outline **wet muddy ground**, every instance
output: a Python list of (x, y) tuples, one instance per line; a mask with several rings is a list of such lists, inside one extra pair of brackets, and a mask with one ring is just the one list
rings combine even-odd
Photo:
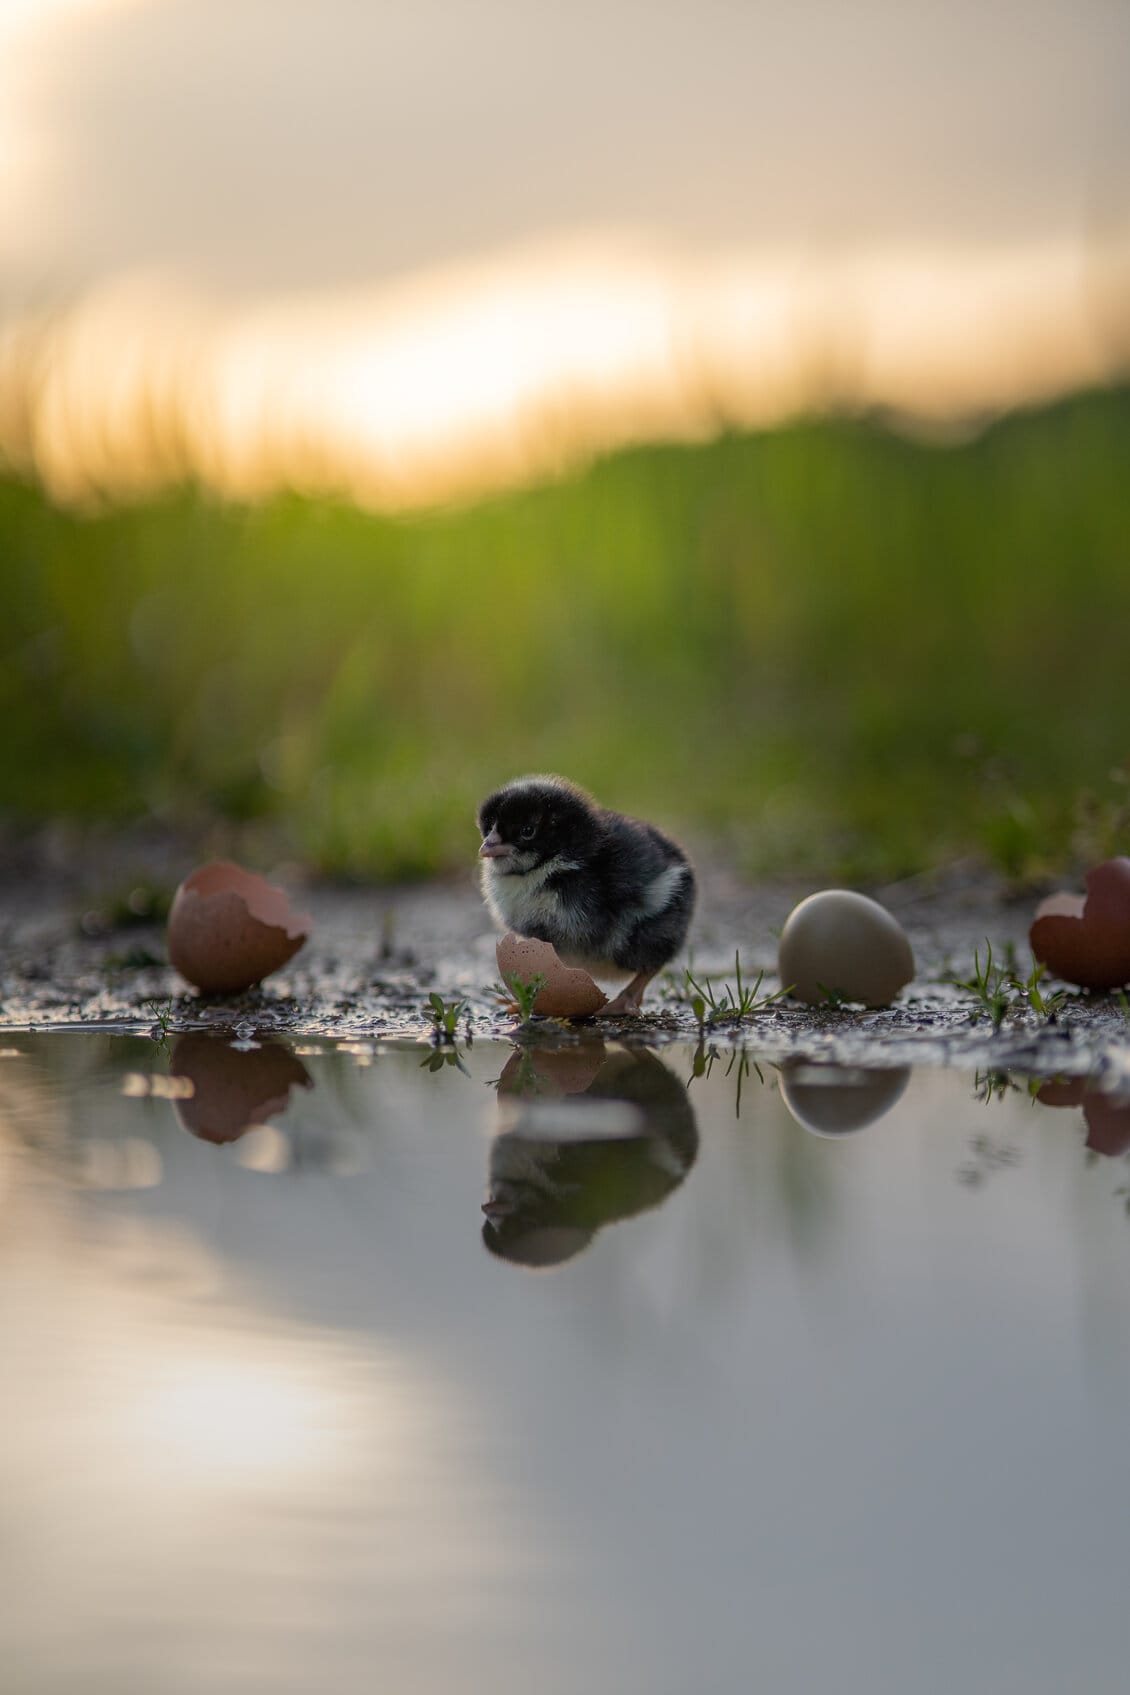
[[(315, 918), (315, 934), (291, 964), (260, 989), (238, 996), (202, 996), (189, 991), (167, 964), (163, 924), (146, 918), (152, 887), (169, 888), (188, 867), (151, 850), (145, 862), (124, 852), (117, 866), (103, 845), (94, 879), (28, 857), (0, 885), (0, 1029), (93, 1028), (157, 1036), (203, 1028), (347, 1041), (430, 1035), (426, 999), (431, 992), (463, 1002), (458, 1039), (514, 1035), (516, 1021), (495, 996), (494, 936), (472, 873), (440, 883), (400, 888), (302, 887), (301, 903)], [(602, 1022), (603, 1032), (645, 1047), (691, 1039), (722, 1050), (739, 1047), (767, 1060), (810, 1059), (857, 1065), (946, 1065), (1094, 1078), (1119, 1093), (1130, 1087), (1130, 1021), (1122, 998), (1070, 990), (1052, 1017), (1040, 1016), (1017, 993), (998, 1029), (975, 995), (949, 981), (970, 977), (976, 952), (1014, 959), (1020, 977), (1032, 968), (1026, 936), (1038, 895), (1013, 896), (974, 867), (961, 866), (872, 891), (905, 925), (915, 949), (917, 977), (892, 1008), (877, 1010), (846, 1006), (818, 1010), (785, 1000), (740, 1020), (698, 1023), (682, 988), (684, 958), (651, 988), (643, 1018)], [(812, 890), (811, 883), (747, 885), (720, 865), (700, 868), (702, 891), (689, 951), (697, 974), (732, 981), (735, 950), (748, 978), (764, 968), (763, 994), (776, 988), (776, 937), (794, 903)], [(523, 1042), (557, 1046), (583, 1040), (585, 1030), (539, 1018), (521, 1029)]]

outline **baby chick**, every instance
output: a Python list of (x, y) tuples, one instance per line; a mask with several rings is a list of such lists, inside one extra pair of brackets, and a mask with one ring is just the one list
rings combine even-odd
[(646, 985), (682, 946), (692, 915), (696, 889), (693, 870), (683, 850), (654, 826), (604, 809), (564, 777), (541, 775), (515, 779), (487, 797), (479, 809), (483, 895), (493, 915), (503, 928), (551, 943), (566, 964), (582, 966), (596, 976), (630, 977), (622, 992), (604, 1009), (605, 1013), (639, 1013)]

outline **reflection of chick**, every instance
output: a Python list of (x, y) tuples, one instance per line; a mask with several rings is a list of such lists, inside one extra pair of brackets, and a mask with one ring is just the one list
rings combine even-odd
[(484, 1207), (483, 1241), (492, 1253), (518, 1264), (543, 1268), (565, 1262), (583, 1249), (601, 1227), (657, 1206), (682, 1182), (697, 1156), (698, 1137), (694, 1114), (684, 1084), (651, 1053), (615, 1053), (605, 1057), (591, 1080), (567, 1071), (561, 1080), (555, 1074), (556, 1053), (514, 1055), (500, 1079), (499, 1094), (531, 1102), (513, 1128), (496, 1137), (491, 1148), (489, 1198)]
[(695, 878), (684, 851), (655, 827), (602, 808), (564, 778), (552, 776), (518, 778), (487, 797), (479, 810), (483, 896), (503, 928), (553, 944), (566, 963), (580, 965), (597, 976), (630, 976), (630, 982), (605, 1011), (638, 1012), (646, 985), (683, 945), (694, 907)]

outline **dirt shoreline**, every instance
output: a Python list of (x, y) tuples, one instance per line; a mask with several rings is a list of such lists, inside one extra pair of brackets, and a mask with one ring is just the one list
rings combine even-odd
[[(144, 919), (145, 889), (171, 886), (189, 866), (151, 843), (118, 853), (110, 879), (103, 853), (96, 874), (24, 854), (0, 873), (0, 1029), (152, 1034), (207, 1028), (346, 1042), (428, 1039), (431, 1029), (424, 1008), (428, 992), (465, 1000), (458, 1039), (490, 1037), (556, 1044), (587, 1040), (593, 1028), (537, 1019), (520, 1030), (494, 999), (494, 938), (472, 871), (441, 882), (396, 888), (344, 888), (315, 883), (301, 888), (301, 903), (313, 914), (316, 932), (296, 960), (262, 989), (232, 998), (193, 995), (165, 962), (164, 926)], [(1072, 991), (1051, 1020), (1018, 1003), (996, 1031), (974, 997), (942, 980), (970, 974), (975, 950), (990, 940), (998, 958), (1011, 946), (1022, 973), (1030, 966), (1027, 933), (1036, 897), (1017, 898), (981, 869), (962, 865), (870, 891), (898, 916), (912, 938), (917, 964), (916, 980), (890, 1009), (813, 1009), (786, 1001), (735, 1023), (698, 1024), (689, 1007), (659, 982), (641, 1019), (599, 1022), (600, 1033), (633, 1044), (663, 1046), (674, 1040), (701, 1041), (721, 1051), (741, 1047), (772, 1064), (806, 1061), (858, 1066), (942, 1065), (1036, 1076), (1092, 1077), (1102, 1088), (1130, 1094), (1130, 1023), (1117, 999)], [(744, 972), (766, 969), (765, 990), (775, 988), (776, 935), (794, 903), (812, 890), (811, 882), (745, 883), (724, 865), (700, 866), (701, 897), (690, 944), (696, 971), (732, 976), (734, 951), (739, 948)], [(140, 917), (98, 893), (135, 883)]]

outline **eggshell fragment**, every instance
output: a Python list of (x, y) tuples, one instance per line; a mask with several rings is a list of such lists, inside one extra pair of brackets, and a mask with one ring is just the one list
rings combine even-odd
[(831, 993), (872, 1006), (887, 1005), (914, 976), (915, 964), (910, 942), (898, 921), (878, 903), (854, 891), (835, 889), (818, 892), (800, 902), (788, 918), (779, 942), (778, 967), (780, 982), (798, 998), (814, 1005), (823, 1004)]
[(547, 980), (535, 999), (533, 1011), (543, 1015), (572, 1018), (590, 1016), (607, 1004), (607, 997), (586, 970), (566, 967), (551, 944), (508, 932), (499, 939), (496, 951), (498, 967), (504, 982), (516, 974), (525, 982), (540, 974)]
[(292, 909), (286, 893), (259, 876), (227, 861), (212, 861), (194, 871), (177, 889), (169, 914), (167, 933), (170, 962), (192, 985), (205, 992), (236, 992), (247, 989), (281, 967), (302, 947), (313, 925), (309, 917)]
[(313, 1087), (311, 1076), (300, 1060), (284, 1045), (274, 1041), (243, 1051), (233, 1048), (226, 1039), (194, 1031), (178, 1038), (173, 1048), (170, 1067), (172, 1075), (189, 1078), (194, 1088), (190, 1097), (176, 1099), (175, 1108), (182, 1125), (198, 1138), (219, 1144), (238, 1140), (251, 1126), (260, 1125), (286, 1108), (292, 1086)]
[(865, 1128), (886, 1114), (899, 1100), (906, 1089), (910, 1074), (909, 1068), (875, 1069), (813, 1064), (801, 1064), (782, 1070), (779, 1085), (781, 1096), (794, 1119), (812, 1133), (826, 1137), (846, 1135)]
[(1029, 935), (1033, 955), (1057, 977), (1083, 987), (1102, 990), (1130, 984), (1130, 858), (1120, 857), (1106, 861), (1086, 873), (1086, 897), (1062, 892), (1049, 897), (1039, 905)]

